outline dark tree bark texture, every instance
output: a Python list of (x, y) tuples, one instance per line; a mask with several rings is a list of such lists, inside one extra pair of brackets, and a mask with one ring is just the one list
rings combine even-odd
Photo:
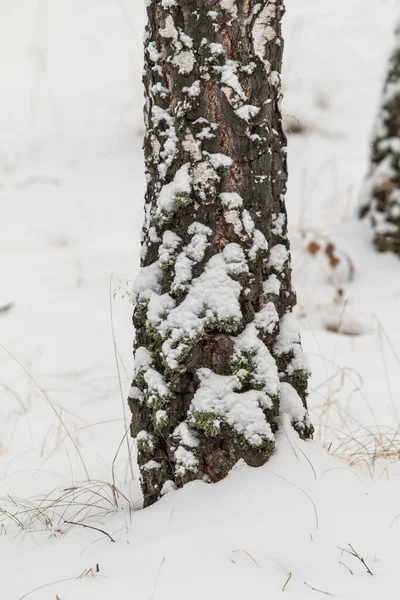
[(285, 197), (287, 175), (286, 144), (280, 113), (281, 90), (280, 81), (283, 45), (280, 27), (284, 9), (282, 0), (154, 0), (148, 3), (144, 70), (146, 135), (144, 145), (147, 185), (142, 247), (142, 267), (135, 284), (135, 371), (129, 402), (132, 413), (132, 436), (136, 436), (145, 507), (158, 499), (164, 493), (197, 478), (210, 482), (220, 481), (240, 458), (253, 467), (264, 464), (275, 449), (274, 435), (284, 412), (304, 439), (313, 435), (306, 408), (308, 370), (303, 358), (299, 336), (292, 314), (296, 299), (292, 289)]
[(361, 216), (369, 215), (374, 234), (374, 244), (379, 251), (390, 251), (400, 254), (400, 24), (396, 32), (395, 46), (390, 58), (388, 73), (383, 92), (381, 104), (373, 136), (371, 163), (370, 171), (365, 188), (365, 195), (361, 212)]

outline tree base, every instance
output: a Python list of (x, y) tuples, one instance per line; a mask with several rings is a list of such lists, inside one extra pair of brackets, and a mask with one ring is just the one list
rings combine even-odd
[(392, 252), (400, 255), (400, 231), (399, 235), (387, 234), (376, 234), (374, 238), (374, 244), (379, 252)]

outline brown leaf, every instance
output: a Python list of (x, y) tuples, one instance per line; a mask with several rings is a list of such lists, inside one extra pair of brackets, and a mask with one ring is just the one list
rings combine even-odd
[(312, 255), (316, 255), (321, 249), (321, 247), (317, 242), (313, 241), (309, 243), (307, 247), (307, 251)]

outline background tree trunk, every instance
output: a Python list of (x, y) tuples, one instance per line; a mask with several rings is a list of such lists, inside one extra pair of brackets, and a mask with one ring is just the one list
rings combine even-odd
[(304, 362), (298, 332), (291, 316), (296, 297), (292, 289), (289, 247), (284, 199), (287, 178), (286, 145), (279, 106), (282, 52), (281, 21), (284, 11), (283, 0), (154, 0), (149, 3), (145, 47), (146, 136), (144, 146), (147, 177), (147, 187), (142, 247), (142, 268), (135, 284), (135, 373), (129, 401), (133, 415), (131, 435), (136, 436), (145, 506), (151, 504), (168, 489), (198, 478), (213, 482), (222, 479), (240, 458), (255, 467), (265, 463), (275, 448), (274, 436), (281, 410), (289, 413), (293, 424), (304, 439), (313, 434), (306, 409), (308, 371)]
[(379, 251), (392, 251), (400, 254), (400, 24), (396, 33), (395, 47), (390, 59), (388, 73), (383, 92), (382, 101), (373, 136), (371, 163), (370, 171), (366, 186), (366, 196), (361, 211), (361, 216), (369, 215), (374, 232), (374, 243)]

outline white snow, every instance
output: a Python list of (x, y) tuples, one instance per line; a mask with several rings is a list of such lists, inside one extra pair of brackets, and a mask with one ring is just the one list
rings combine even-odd
[(203, 258), (206, 250), (209, 245), (208, 238), (212, 235), (212, 231), (209, 227), (197, 222), (193, 222), (188, 229), (188, 234), (193, 236), (189, 244), (183, 248), (181, 253), (177, 257), (175, 264), (175, 275), (172, 287), (173, 291), (184, 288), (192, 279), (192, 270), (195, 264), (199, 263)]
[(241, 384), (238, 376), (224, 376), (215, 374), (210, 370), (205, 368), (199, 370), (197, 374), (200, 380), (200, 386), (193, 398), (189, 411), (189, 418), (197, 412), (211, 413), (224, 420), (230, 425), (252, 445), (259, 446), (263, 440), (273, 440), (274, 438), (269, 425), (266, 421), (262, 408), (271, 408), (271, 403), (267, 395), (263, 392), (253, 390), (240, 393)]
[(147, 309), (147, 317), (150, 323), (155, 326), (159, 326), (165, 315), (169, 313), (175, 306), (175, 302), (168, 293), (160, 295), (156, 293), (150, 295), (148, 304)]
[(257, 115), (260, 111), (260, 108), (256, 106), (250, 105), (243, 105), (243, 106), (235, 110), (235, 114), (240, 118), (244, 120), (249, 123), (251, 119), (252, 119), (257, 116)]
[(167, 385), (163, 377), (159, 372), (152, 368), (153, 366), (153, 360), (148, 350), (143, 347), (138, 347), (135, 353), (134, 360), (134, 371), (135, 375), (141, 374), (145, 382), (147, 394), (147, 403), (151, 406), (154, 400), (160, 397), (166, 399), (169, 397), (170, 393)]
[(233, 18), (237, 18), (238, 14), (236, 0), (221, 0), (220, 4), (222, 9), (226, 10), (231, 13), (231, 14)]
[(153, 96), (160, 95), (162, 99), (167, 97), (169, 92), (167, 88), (164, 87), (161, 83), (162, 82), (158, 82), (151, 87), (151, 92)]
[[(258, 336), (258, 331), (255, 324), (251, 322), (240, 335), (235, 338), (235, 351), (239, 357), (243, 353), (251, 353), (254, 370), (252, 374), (252, 381), (259, 386), (262, 385), (264, 391), (270, 398), (278, 395), (280, 387), (279, 379), (275, 360), (271, 355), (268, 349)], [(267, 406), (271, 405), (267, 399)]]
[(374, 325), (372, 317), (364, 314), (356, 313), (352, 307), (345, 304), (342, 306), (335, 306), (331, 307), (322, 314), (322, 323), (328, 331), (338, 332), (347, 335), (353, 336), (364, 335), (372, 333), (374, 329)]
[(182, 446), (178, 446), (174, 453), (176, 462), (176, 466), (175, 471), (177, 475), (184, 476), (187, 471), (195, 471), (198, 466), (199, 462), (193, 453)]
[(280, 282), (278, 278), (275, 274), (271, 274), (268, 279), (264, 282), (263, 289), (265, 294), (269, 294), (269, 293), (273, 294), (278, 295), (280, 291)]
[(223, 45), (219, 43), (215, 43), (213, 42), (209, 44), (209, 48), (212, 55), (215, 55), (224, 54), (225, 52)]
[[(252, 28), (253, 46), (255, 54), (264, 62), (268, 73), (270, 70), (270, 65), (268, 61), (265, 57), (265, 48), (266, 44), (276, 38), (276, 32), (270, 24), (275, 17), (277, 9), (276, 8), (275, 2), (269, 2), (262, 8), (261, 4), (257, 4), (253, 9), (253, 13), (257, 15)], [(256, 11), (256, 7), (260, 8)]]
[(240, 195), (235, 192), (225, 192), (220, 194), (220, 198), (223, 206), (229, 209), (235, 209), (240, 208), (243, 204), (243, 200)]
[(186, 75), (192, 72), (195, 62), (195, 57), (192, 51), (188, 50), (183, 50), (178, 54), (174, 56), (172, 60), (172, 64), (177, 67), (179, 74)]
[(213, 11), (211, 10), (207, 12), (207, 16), (208, 16), (213, 20), (217, 19), (219, 14), (217, 11)]
[(243, 225), (247, 235), (250, 236), (254, 233), (255, 226), (254, 222), (248, 210), (244, 209), (242, 212), (242, 219)]
[(280, 329), (274, 349), (276, 356), (293, 353), (293, 358), (290, 363), (288, 369), (289, 373), (298, 370), (309, 371), (309, 366), (308, 361), (301, 347), (300, 340), (299, 327), (296, 318), (293, 313), (286, 313), (282, 318), (280, 322)]
[(275, 235), (279, 236), (283, 236), (284, 228), (286, 222), (286, 218), (285, 214), (281, 213), (275, 213), (273, 216), (273, 226), (272, 231)]
[(276, 310), (275, 306), (272, 302), (268, 302), (259, 312), (255, 314), (254, 321), (255, 326), (268, 332), (268, 333), (272, 333), (276, 326), (279, 321), (279, 317)]
[(142, 391), (138, 388), (134, 386), (131, 386), (128, 397), (130, 399), (135, 400), (142, 404), (144, 400), (144, 395)]
[(183, 31), (181, 30), (179, 33), (179, 37), (182, 42), (184, 45), (185, 46), (190, 49), (193, 48), (193, 39)]
[[(148, 390), (147, 402), (150, 407), (156, 399), (161, 398), (167, 399), (170, 393), (168, 386), (166, 382), (160, 373), (156, 370), (151, 368), (147, 368), (143, 373), (143, 377)], [(136, 360), (135, 358), (134, 367), (136, 371), (137, 369)]]
[(136, 442), (145, 442), (148, 447), (154, 447), (154, 439), (152, 435), (146, 431), (142, 430), (137, 434), (136, 438)]
[(169, 480), (165, 482), (162, 488), (161, 493), (162, 496), (166, 494), (176, 490), (176, 486), (174, 482), (171, 480)]
[(135, 356), (135, 367), (137, 371), (143, 371), (143, 372), (147, 370), (151, 367), (152, 363), (152, 359), (149, 351), (144, 347), (140, 347), (136, 349)]
[(260, 250), (268, 250), (268, 243), (263, 233), (256, 228), (253, 232), (253, 243), (251, 248), (249, 251), (249, 255), (250, 259), (255, 259), (257, 255)]
[(273, 247), (270, 250), (269, 266), (274, 269), (278, 272), (282, 272), (285, 264), (289, 258), (289, 254), (287, 248), (282, 244), (278, 244)]
[(186, 422), (183, 422), (178, 425), (174, 431), (173, 437), (181, 441), (182, 444), (190, 448), (195, 448), (199, 446), (199, 441), (194, 430), (190, 429)]
[(156, 261), (149, 266), (141, 269), (137, 275), (132, 286), (134, 294), (140, 299), (148, 299), (152, 292), (160, 293), (161, 287), (162, 273), (158, 261)]
[(225, 211), (224, 216), (226, 222), (233, 225), (235, 233), (241, 238), (239, 239), (244, 239), (246, 236), (243, 235), (243, 225), (240, 214), (239, 210), (233, 209)]
[(229, 276), (237, 275), (246, 271), (248, 269), (242, 249), (236, 244), (227, 244), (222, 253), (212, 257), (205, 266), (204, 271), (198, 278), (194, 279), (186, 297), (177, 307), (170, 312), (160, 327), (160, 331), (165, 338), (162, 349), (165, 360), (171, 368), (177, 368), (179, 359), (182, 354), (187, 348), (188, 344), (198, 336), (209, 323), (217, 320), (222, 326), (226, 322), (233, 319), (239, 322), (241, 318), (241, 312), (238, 300), (241, 289), (240, 284)]
[(200, 140), (205, 139), (211, 139), (215, 138), (215, 134), (211, 132), (211, 127), (204, 127), (197, 135), (196, 133), (196, 138)]
[(232, 158), (224, 154), (220, 153), (213, 153), (213, 154), (206, 152), (205, 154), (207, 155), (214, 169), (225, 168), (227, 168), (233, 165), (233, 161)]
[(276, 71), (271, 71), (271, 72), (268, 79), (272, 86), (277, 87), (279, 87), (281, 80), (280, 74)]
[(161, 424), (165, 422), (168, 418), (168, 415), (166, 411), (164, 410), (158, 410), (155, 415), (157, 424)]
[(201, 87), (200, 88), (201, 83), (200, 80), (196, 80), (190, 87), (186, 87), (182, 88), (182, 91), (188, 94), (189, 97), (196, 97), (200, 95)]
[(247, 99), (246, 95), (241, 84), (237, 75), (237, 72), (240, 64), (236, 61), (228, 59), (223, 66), (213, 66), (214, 71), (220, 74), (221, 79), (221, 83), (223, 84), (235, 92), (240, 99), (245, 100)]
[(156, 461), (152, 460), (149, 461), (143, 465), (143, 469), (148, 470), (157, 470), (161, 468), (161, 464)]
[[(0, 67), (2, 86), (0, 101), (1, 303), (14, 302), (14, 309), (0, 315), (1, 350), (0, 375), (0, 507), (11, 512), (21, 510), (9, 498), (41, 509), (19, 515), (32, 525), (23, 530), (2, 513), (0, 544), (1, 597), (7, 600), (78, 600), (134, 597), (170, 600), (200, 600), (206, 597), (328, 599), (324, 592), (347, 600), (397, 597), (398, 571), (400, 472), (398, 463), (400, 395), (399, 261), (395, 256), (377, 254), (371, 246), (369, 226), (354, 219), (360, 188), (367, 170), (370, 139), (399, 8), (397, 0), (301, 0), (286, 0), (285, 31), (284, 112), (313, 127), (288, 139), (290, 174), (287, 201), (291, 234), (308, 229), (330, 237), (355, 263), (354, 281), (341, 283), (350, 315), (374, 323), (369, 333), (355, 337), (326, 331), (321, 318), (337, 292), (334, 284), (309, 277), (302, 281), (303, 263), (293, 262), (301, 310), (299, 322), (302, 339), (313, 373), (308, 401), (316, 430), (315, 442), (301, 442), (285, 417), (276, 435), (277, 453), (263, 468), (248, 468), (241, 461), (224, 481), (212, 486), (197, 481), (176, 492), (171, 481), (163, 486), (161, 502), (142, 512), (136, 461), (132, 480), (126, 433), (130, 421), (124, 399), (138, 390), (130, 391), (132, 362), (131, 305), (119, 295), (109, 303), (116, 279), (133, 279), (138, 268), (145, 182), (142, 155), (142, 44), (145, 4), (102, 0), (63, 0), (37, 3), (3, 0), (0, 10)], [(65, 524), (67, 517), (109, 532), (115, 543), (98, 531)], [(371, 577), (358, 559), (340, 550), (351, 544), (375, 574)], [(279, 293), (279, 279), (272, 275), (264, 285), (264, 293)], [(159, 281), (154, 268), (150, 281), (138, 289), (155, 293)], [(113, 512), (112, 476), (129, 503), (121, 495)], [(53, 500), (68, 495), (69, 510), (61, 500), (58, 510)], [(22, 367), (26, 368), (42, 390), (38, 389)], [(117, 350), (119, 381), (112, 330)]]
[(162, 58), (162, 54), (157, 49), (155, 42), (149, 42), (146, 46), (145, 50), (149, 55), (150, 60), (156, 63)]
[(170, 38), (174, 40), (176, 46), (176, 42), (178, 38), (178, 32), (175, 26), (174, 21), (172, 15), (168, 14), (165, 20), (165, 25), (164, 27), (160, 29), (160, 35), (165, 38)]
[(189, 133), (185, 135), (185, 140), (181, 143), (185, 151), (190, 153), (192, 159), (195, 161), (201, 160), (202, 156), (201, 147), (201, 143), (194, 138), (193, 134)]
[(183, 242), (181, 238), (173, 231), (168, 230), (163, 233), (163, 240), (158, 252), (159, 256), (159, 263), (161, 267), (164, 264), (168, 264), (172, 260), (180, 246), (181, 246)]
[(191, 177), (189, 171), (190, 163), (186, 163), (176, 172), (174, 179), (170, 183), (163, 186), (158, 197), (157, 208), (157, 215), (161, 216), (163, 213), (167, 213), (173, 211), (175, 207), (176, 196), (181, 193), (191, 194)]
[[(152, 124), (156, 129), (162, 120), (166, 124), (167, 128), (163, 135), (165, 139), (161, 153), (160, 151), (160, 156), (163, 160), (158, 166), (158, 171), (162, 178), (166, 176), (168, 169), (171, 165), (177, 153), (177, 144), (178, 140), (174, 124), (174, 120), (167, 111), (156, 105), (152, 106), (152, 111), (151, 118)], [(153, 133), (153, 139), (158, 147), (159, 142)]]
[(288, 414), (292, 422), (297, 423), (302, 423), (307, 417), (307, 412), (304, 408), (301, 399), (296, 391), (291, 384), (282, 382), (280, 386), (280, 397), (282, 412)]

